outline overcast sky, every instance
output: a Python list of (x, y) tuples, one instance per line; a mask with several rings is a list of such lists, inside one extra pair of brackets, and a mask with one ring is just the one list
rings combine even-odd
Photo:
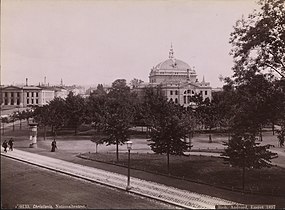
[(150, 70), (155, 65), (167, 59), (170, 46), (172, 41), (174, 50), (174, 57), (184, 61), (193, 67), (194, 65), (200, 81), (204, 75), (206, 81), (210, 82), (212, 87), (223, 86), (218, 78), (220, 74), (227, 77), (232, 74), (232, 59), (229, 53), (231, 47), (228, 42), (230, 34), (236, 21), (244, 15), (246, 16), (258, 7), (255, 0), (180, 0), (148, 1), (144, 0), (130, 1), (68, 0), (1, 0), (1, 84), (12, 84), (25, 83), (25, 77), (29, 78), (29, 84), (37, 84), (44, 81), (45, 75), (49, 84), (59, 84), (62, 77), (64, 84), (70, 85), (74, 84), (89, 85), (101, 83), (110, 84), (116, 79), (123, 78), (129, 81), (135, 77), (147, 82)]

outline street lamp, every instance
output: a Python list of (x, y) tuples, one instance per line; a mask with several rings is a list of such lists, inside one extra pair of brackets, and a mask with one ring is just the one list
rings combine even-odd
[(127, 141), (126, 144), (127, 144), (128, 154), (128, 174), (127, 185), (126, 190), (130, 190), (131, 189), (130, 184), (130, 151), (132, 148), (132, 141)]

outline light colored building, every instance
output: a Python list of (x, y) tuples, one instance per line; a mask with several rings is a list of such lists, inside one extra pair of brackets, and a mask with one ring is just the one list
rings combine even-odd
[(169, 58), (166, 60), (161, 62), (152, 68), (149, 77), (149, 84), (142, 84), (134, 90), (140, 94), (141, 94), (142, 88), (148, 86), (155, 87), (159, 85), (161, 86), (163, 92), (168, 99), (185, 107), (192, 105), (190, 100), (192, 95), (199, 94), (203, 97), (203, 101), (207, 98), (212, 99), (212, 89), (209, 82), (205, 82), (204, 76), (201, 82), (198, 81), (197, 76), (195, 69), (190, 67), (190, 65), (185, 62), (174, 57), (174, 51), (171, 45), (169, 53)]
[(24, 87), (16, 86), (5, 86), (7, 87), (2, 87), (0, 88), (1, 94), (1, 104), (2, 108), (16, 108), (32, 106), (41, 106), (46, 104), (50, 101), (54, 99), (55, 95), (55, 94), (54, 90), (48, 88), (33, 86), (22, 86)]

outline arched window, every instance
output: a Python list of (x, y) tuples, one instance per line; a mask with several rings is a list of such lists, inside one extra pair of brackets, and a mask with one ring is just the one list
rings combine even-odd
[(175, 99), (175, 103), (178, 103), (178, 99), (176, 97)]

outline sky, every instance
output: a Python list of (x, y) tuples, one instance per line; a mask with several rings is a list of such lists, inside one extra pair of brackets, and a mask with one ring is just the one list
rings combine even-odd
[(151, 68), (161, 62), (167, 59), (169, 50), (172, 42), (174, 53), (174, 57), (183, 61), (194, 67), (200, 81), (204, 76), (206, 81), (210, 83), (212, 87), (220, 87), (224, 84), (219, 80), (219, 75), (226, 76), (232, 75), (233, 58), (229, 55), (231, 47), (229, 43), (230, 34), (236, 21), (249, 14), (258, 7), (255, 0), (119, 0), (24, 0), (1, 0), (1, 84), (8, 85), (14, 85), (22, 83), (28, 78), (29, 85), (37, 85), (44, 82), (44, 76), (51, 85), (59, 85), (62, 78), (64, 85), (87, 85), (110, 84), (118, 78), (126, 79), (128, 83), (132, 78), (137, 78), (147, 82)]

